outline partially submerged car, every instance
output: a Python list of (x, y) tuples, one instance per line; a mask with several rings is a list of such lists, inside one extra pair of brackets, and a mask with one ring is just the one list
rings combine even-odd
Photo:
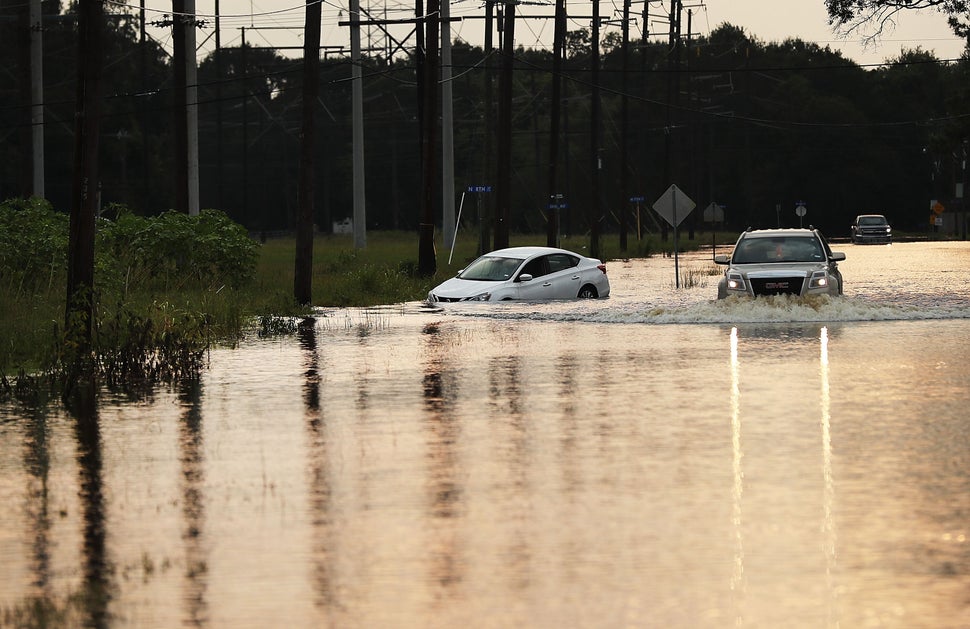
[(878, 214), (864, 214), (856, 216), (851, 228), (851, 238), (852, 242), (857, 244), (874, 243), (881, 243), (890, 244), (892, 241), (892, 230), (890, 225), (885, 216)]
[(603, 298), (609, 296), (610, 288), (606, 267), (600, 260), (583, 256), (563, 249), (546, 247), (514, 247), (489, 252), (473, 261), (453, 278), (447, 280), (430, 291), (427, 299), (428, 303), (445, 302)]
[(754, 297), (770, 295), (784, 295), (805, 296), (822, 294), (835, 296), (843, 294), (843, 281), (837, 262), (845, 260), (845, 253), (832, 251), (827, 241), (816, 228), (800, 229), (784, 229), (748, 230), (741, 234), (731, 255), (717, 255), (714, 259), (715, 263), (728, 266), (718, 285), (718, 298), (723, 299), (732, 295)]

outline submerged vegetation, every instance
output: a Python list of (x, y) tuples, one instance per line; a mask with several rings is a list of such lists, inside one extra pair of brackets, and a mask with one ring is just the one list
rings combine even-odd
[[(249, 332), (264, 336), (296, 333), (297, 319), (313, 312), (296, 304), (292, 293), (295, 243), (292, 237), (273, 238), (260, 243), (219, 210), (205, 210), (195, 217), (170, 211), (155, 217), (136, 216), (123, 206), (109, 206), (98, 221), (95, 280), (96, 300), (92, 356), (78, 356), (64, 334), (68, 217), (41, 199), (16, 199), (0, 203), (0, 398), (16, 397), (25, 401), (61, 393), (69, 371), (81, 360), (92, 367), (99, 383), (111, 387), (126, 387), (198, 377), (212, 344), (232, 345)], [(394, 231), (368, 233), (368, 247), (356, 249), (350, 235), (320, 235), (315, 239), (313, 301), (317, 307), (363, 308), (423, 300), (430, 288), (458, 271), (477, 255), (478, 233), (463, 228), (454, 243), (439, 243), (437, 274), (424, 278), (415, 273), (418, 244), (417, 233)], [(612, 240), (603, 243), (603, 260), (645, 256), (670, 250), (672, 244), (656, 235), (631, 240), (626, 253)], [(332, 321), (331, 327), (366, 331), (388, 325), (384, 315), (365, 312), (359, 321)], [(585, 253), (589, 240), (585, 235), (562, 237), (562, 247)], [(544, 235), (513, 234), (511, 246), (544, 244)], [(698, 247), (698, 241), (681, 241), (682, 250)], [(734, 239), (725, 233), (723, 243)]]

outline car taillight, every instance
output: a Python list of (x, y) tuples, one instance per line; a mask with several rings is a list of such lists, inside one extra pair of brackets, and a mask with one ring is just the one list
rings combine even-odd
[(607, 269), (605, 264), (600, 264), (596, 267), (604, 274), (608, 273), (607, 272)]

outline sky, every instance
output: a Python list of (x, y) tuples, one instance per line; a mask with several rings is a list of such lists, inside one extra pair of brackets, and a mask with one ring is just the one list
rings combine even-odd
[[(878, 64), (899, 55), (901, 50), (919, 47), (933, 52), (941, 59), (958, 59), (966, 44), (953, 35), (943, 15), (932, 11), (903, 11), (876, 42), (863, 43), (863, 32), (840, 37), (828, 23), (824, 0), (684, 0), (684, 6), (692, 11), (692, 31), (704, 36), (725, 22), (743, 28), (747, 34), (764, 42), (780, 42), (792, 36), (842, 51), (845, 56), (863, 65)], [(247, 44), (300, 46), (305, 4), (300, 0), (220, 0), (222, 46), (238, 46), (245, 28)], [(483, 0), (451, 0), (451, 18), (463, 18), (453, 24), (453, 38), (460, 38), (474, 45), (482, 45)], [(348, 0), (323, 0), (322, 45), (349, 45), (348, 29), (338, 23), (347, 19)], [(531, 48), (552, 45), (552, 19), (517, 20), (516, 27), (516, 44)], [(361, 0), (362, 9), (368, 9), (373, 17), (405, 19), (413, 16), (414, 0)], [(196, 0), (196, 14), (210, 22), (198, 33), (198, 41), (203, 50), (214, 47), (213, 17), (216, 0)], [(570, 30), (588, 27), (592, 4), (584, 0), (567, 0), (568, 12), (575, 17), (569, 23)], [(552, 0), (521, 0), (519, 14), (552, 16), (554, 7)], [(667, 2), (651, 2), (651, 14), (658, 14), (648, 29), (660, 36), (668, 27), (660, 15), (667, 13)], [(172, 7), (171, 0), (146, 0), (150, 20), (160, 20)], [(622, 0), (601, 0), (600, 13), (603, 18), (622, 15)], [(643, 0), (637, 0), (630, 10), (639, 17), (631, 30), (631, 37), (640, 37)], [(171, 42), (170, 29), (153, 29), (154, 36), (168, 48)], [(115, 4), (126, 3), (137, 10), (140, 0), (108, 0)], [(404, 37), (410, 27), (397, 26), (395, 32)], [(299, 49), (287, 53), (299, 57)], [(682, 27), (686, 31), (686, 15)]]

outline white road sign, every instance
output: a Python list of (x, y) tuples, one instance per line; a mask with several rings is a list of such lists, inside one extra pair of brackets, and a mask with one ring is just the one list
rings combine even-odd
[(659, 213), (668, 223), (675, 227), (696, 207), (695, 202), (685, 193), (673, 184), (653, 203), (653, 209)]
[(713, 202), (703, 210), (703, 220), (710, 223), (717, 222), (724, 222), (724, 212), (723, 207)]

